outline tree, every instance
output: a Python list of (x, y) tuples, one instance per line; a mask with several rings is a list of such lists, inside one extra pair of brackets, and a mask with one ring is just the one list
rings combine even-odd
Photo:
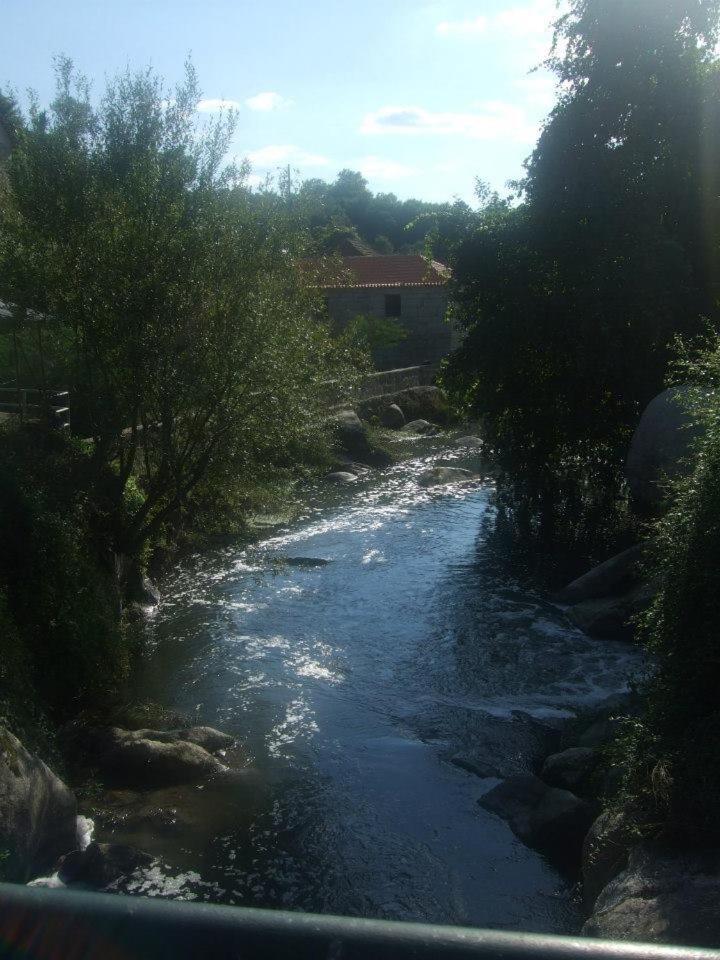
[(556, 25), (556, 51), (549, 61), (559, 77), (561, 93), (527, 165), (523, 203), (514, 211), (484, 210), (455, 261), (455, 310), (469, 331), (463, 346), (451, 364), (448, 379), (459, 401), (484, 418), (507, 474), (510, 500), (538, 529), (555, 536), (559, 519), (581, 537), (609, 520), (622, 492), (622, 467), (627, 439), (643, 405), (662, 387), (672, 334), (697, 330), (702, 315), (713, 317), (717, 312), (718, 188), (718, 73), (713, 53), (719, 4), (614, 0), (576, 0)]
[[(1, 296), (24, 308), (43, 312), (48, 324), (67, 332), (70, 348), (67, 360), (74, 405), (92, 442), (97, 469), (111, 465), (116, 550), (135, 556), (160, 527), (183, 511), (206, 476), (238, 483), (287, 462), (289, 448), (312, 431), (326, 392), (325, 381), (339, 378), (346, 359), (321, 322), (311, 278), (297, 268), (302, 242), (273, 207), (252, 205), (243, 186), (244, 171), (222, 164), (236, 119), (230, 114), (199, 130), (195, 110), (200, 94), (193, 69), (188, 64), (184, 82), (169, 92), (152, 72), (122, 75), (110, 83), (97, 107), (68, 59), (57, 62), (57, 95), (46, 111), (33, 102), (10, 161), (0, 217)], [(136, 481), (142, 496), (128, 500), (128, 490)]]

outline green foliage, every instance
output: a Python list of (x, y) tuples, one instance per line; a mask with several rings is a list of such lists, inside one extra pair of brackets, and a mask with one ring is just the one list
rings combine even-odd
[[(362, 175), (356, 171), (342, 170), (332, 184), (314, 178), (291, 187), (289, 192), (282, 187), (288, 183), (282, 180), (275, 190), (270, 189), (269, 194), (282, 196), (310, 237), (317, 253), (341, 252), (352, 256), (353, 252), (400, 253), (425, 253), (431, 242), (434, 257), (445, 261), (465, 231), (472, 216), (471, 208), (461, 200), (442, 203), (433, 203), (415, 199), (401, 200), (392, 193), (372, 193)], [(350, 239), (359, 250), (348, 249), (343, 242)], [(262, 195), (267, 201), (268, 192), (263, 190)]]
[(26, 430), (0, 431), (0, 644), (2, 648), (2, 686), (9, 713), (34, 693), (60, 717), (71, 715), (80, 702), (97, 699), (126, 676), (129, 660), (129, 645), (118, 623), (119, 600), (114, 582), (111, 547), (111, 533), (101, 491), (97, 486), (90, 459), (61, 435)]
[(370, 354), (395, 346), (407, 338), (407, 332), (404, 326), (396, 319), (363, 314), (358, 314), (350, 320), (345, 330), (345, 335), (353, 342), (357, 343), (360, 349)]
[[(201, 95), (191, 66), (179, 88), (168, 91), (152, 72), (122, 75), (109, 84), (98, 106), (68, 60), (57, 62), (58, 94), (48, 109), (31, 108), (8, 167), (9, 186), (0, 209), (1, 295), (23, 308), (42, 312), (46, 330), (61, 331), (73, 401), (73, 426), (94, 440), (94, 460), (100, 470), (112, 463), (116, 481), (105, 489), (112, 506), (113, 542), (117, 551), (136, 556), (147, 542), (190, 510), (196, 489), (213, 477), (217, 502), (224, 496), (220, 484), (229, 484), (228, 499), (236, 497), (236, 478), (251, 476), (272, 448), (286, 455), (318, 417), (329, 381), (348, 374), (351, 353), (331, 338), (327, 325), (318, 320), (318, 294), (298, 265), (304, 251), (302, 233), (291, 228), (292, 214), (280, 203), (251, 203), (242, 171), (222, 164), (235, 125), (232, 114), (198, 129), (195, 106)], [(125, 489), (134, 476), (143, 499), (125, 497)]]
[(526, 528), (556, 538), (562, 533), (577, 538), (598, 536), (603, 524), (611, 537), (623, 499), (622, 470), (628, 438), (644, 404), (663, 386), (672, 335), (698, 330), (701, 316), (716, 318), (718, 298), (715, 270), (720, 225), (718, 124), (718, 72), (713, 55), (718, 3), (657, 3), (653, 0), (576, 0), (557, 26), (558, 53), (550, 62), (562, 83), (560, 99), (547, 121), (527, 169), (523, 203), (515, 208), (486, 203), (454, 260), (454, 313), (468, 332), (445, 377), (456, 404), (482, 419), (504, 471), (507, 500)]
[(647, 708), (644, 719), (628, 732), (624, 744), (629, 794), (637, 799), (651, 823), (665, 822), (670, 830), (717, 842), (720, 836), (716, 810), (720, 797), (720, 702), (717, 695), (720, 684), (720, 433), (720, 338), (715, 337), (713, 343), (677, 369), (683, 380), (690, 383), (685, 402), (702, 433), (696, 444), (695, 468), (688, 477), (675, 483), (671, 509), (655, 526), (651, 569), (661, 588), (643, 624), (643, 630), (657, 667), (646, 688)]

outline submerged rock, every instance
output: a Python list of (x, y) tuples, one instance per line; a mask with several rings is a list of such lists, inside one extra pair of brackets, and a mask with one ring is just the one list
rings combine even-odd
[(631, 850), (626, 868), (600, 892), (593, 913), (582, 929), (585, 935), (610, 939), (716, 947), (720, 941), (720, 851), (715, 849), (689, 852), (681, 852), (661, 843), (644, 842)]
[(509, 778), (491, 790), (477, 801), (481, 806), (506, 820), (514, 833), (525, 843), (541, 852), (561, 867), (573, 871), (578, 868), (583, 839), (592, 821), (592, 812), (589, 804), (568, 791), (549, 786), (537, 777), (529, 774)]
[(313, 568), (327, 566), (331, 561), (323, 558), (305, 557), (282, 557), (276, 558), (278, 562), (288, 566), (307, 568)]
[(354, 483), (359, 479), (355, 474), (348, 471), (335, 471), (325, 476), (325, 481), (338, 484), (349, 484)]
[(57, 871), (60, 880), (67, 885), (78, 884), (95, 889), (102, 889), (117, 881), (130, 875), (137, 870), (150, 866), (155, 858), (128, 845), (92, 842), (85, 850), (76, 850), (62, 857)]
[(20, 741), (4, 727), (0, 727), (0, 850), (7, 854), (2, 864), (4, 879), (22, 882), (49, 870), (61, 855), (77, 846), (77, 804), (73, 793), (42, 761), (27, 751)]
[(439, 466), (429, 469), (421, 474), (418, 479), (418, 484), (423, 487), (427, 487), (457, 483), (462, 483), (477, 479), (477, 475), (470, 471), (462, 468), (443, 466)]

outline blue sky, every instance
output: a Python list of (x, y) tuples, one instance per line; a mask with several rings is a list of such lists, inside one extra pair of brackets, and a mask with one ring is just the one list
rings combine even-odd
[(255, 181), (289, 163), (304, 177), (331, 179), (344, 167), (361, 170), (374, 190), (438, 201), (460, 197), (471, 201), (476, 175), (500, 189), (519, 174), (554, 98), (552, 78), (544, 72), (528, 72), (547, 54), (555, 0), (363, 0), (354, 4), (333, 0), (204, 0), (0, 0), (0, 85), (23, 91), (32, 86), (46, 103), (53, 90), (51, 58), (55, 53), (68, 53), (100, 92), (105, 78), (127, 67), (152, 66), (171, 83), (180, 78), (187, 53), (193, 57), (206, 102), (200, 102), (200, 116), (217, 108), (217, 101), (232, 101), (240, 116), (232, 152), (251, 161)]

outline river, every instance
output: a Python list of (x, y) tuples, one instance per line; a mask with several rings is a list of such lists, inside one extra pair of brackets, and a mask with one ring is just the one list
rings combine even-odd
[(136, 692), (238, 737), (238, 748), (226, 758), (241, 771), (227, 783), (159, 792), (144, 803), (145, 816), (117, 814), (105, 822), (101, 833), (150, 851), (164, 863), (135, 885), (136, 892), (338, 914), (552, 932), (576, 931), (580, 922), (570, 883), (540, 856), (517, 841), (503, 821), (478, 806), (478, 797), (506, 775), (536, 764), (560, 719), (623, 688), (639, 660), (627, 645), (591, 640), (570, 627), (559, 610), (506, 571), (493, 542), (492, 481), (423, 490), (417, 478), (432, 463), (481, 468), (474, 445), (446, 437), (420, 440), (404, 462), (344, 487), (319, 486), (308, 494), (308, 507), (295, 522), (250, 546), (227, 547), (183, 562), (163, 583), (164, 601), (146, 630), (147, 652)]

